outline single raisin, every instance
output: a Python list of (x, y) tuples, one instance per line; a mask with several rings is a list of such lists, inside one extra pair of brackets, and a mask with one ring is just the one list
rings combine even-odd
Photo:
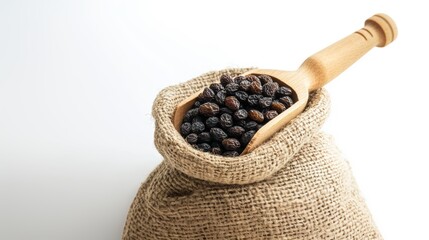
[(226, 151), (222, 153), (223, 156), (228, 157), (234, 157), (239, 156), (239, 153), (236, 151)]
[(249, 87), (249, 91), (255, 94), (261, 94), (262, 92), (262, 86), (260, 82), (258, 81), (255, 81), (251, 82), (251, 83)]
[(234, 83), (234, 79), (229, 75), (224, 75), (226, 74), (222, 75), (220, 78), (220, 81), (223, 86), (226, 86), (227, 84)]
[(248, 91), (251, 84), (251, 82), (247, 80), (244, 80), (240, 82), (239, 85), (239, 90), (246, 91)]
[(282, 103), (280, 101), (274, 100), (276, 101), (273, 101), (271, 105), (271, 110), (272, 108), (274, 110), (278, 112), (276, 113), (280, 113), (279, 114), (286, 110), (286, 106)]
[(215, 96), (215, 99), (216, 103), (220, 104), (218, 105), (223, 105), (224, 103), (224, 101), (226, 97), (226, 92), (225, 90), (221, 90), (217, 92)]
[(227, 84), (225, 87), (226, 93), (229, 95), (234, 95), (235, 92), (239, 89), (239, 85), (236, 83), (229, 83), (231, 84)]
[(247, 121), (244, 127), (246, 130), (252, 130), (257, 128), (258, 125), (259, 124), (254, 121), (249, 121), (248, 123)]
[(188, 137), (187, 135), (185, 139), (188, 143), (193, 144), (197, 143), (198, 139), (198, 135), (194, 133), (189, 134)]
[(225, 129), (230, 127), (233, 126), (233, 119), (231, 115), (226, 113), (225, 113), (220, 116), (220, 124), (224, 129), (225, 127)]
[(198, 100), (201, 102), (206, 102), (210, 101), (214, 99), (215, 93), (212, 89), (208, 88), (204, 88), (203, 92), (200, 94)]
[(245, 129), (243, 127), (239, 126), (232, 126), (234, 127), (230, 127), (227, 131), (228, 135), (231, 137), (240, 137), (245, 131)]
[(259, 99), (259, 106), (262, 108), (266, 108), (270, 107), (270, 106), (272, 102), (272, 98), (270, 97), (261, 97), (263, 98)]
[(210, 134), (214, 140), (218, 141), (222, 141), (224, 139), (228, 137), (228, 135), (220, 128), (211, 128), (210, 130)]
[(222, 143), (223, 147), (227, 150), (231, 151), (239, 149), (241, 146), (240, 142), (236, 139), (234, 138), (227, 138), (222, 141)]
[(219, 118), (217, 117), (209, 117), (205, 122), (206, 126), (210, 128), (217, 126), (217, 125), (219, 122)]
[(240, 120), (236, 122), (236, 125), (240, 126), (244, 128), (245, 127), (247, 122), (244, 120)]
[(242, 76), (236, 76), (234, 79), (234, 81), (238, 84), (239, 84), (244, 80), (246, 80), (246, 77)]
[(255, 121), (255, 122), (262, 123), (264, 121), (264, 117), (263, 113), (260, 112), (260, 111), (253, 109), (249, 111), (249, 118)]
[(292, 89), (291, 89), (288, 87), (282, 86), (278, 88), (277, 93), (280, 96), (288, 96), (292, 95)]
[(203, 104), (199, 107), (199, 113), (204, 116), (207, 117), (209, 117), (217, 115), (219, 113), (220, 109), (218, 105), (214, 103), (208, 102)]
[(188, 110), (185, 115), (183, 121), (186, 122), (190, 122), (194, 117), (198, 115), (198, 108), (194, 108), (189, 110)]
[(246, 92), (242, 91), (239, 91), (235, 92), (235, 94), (236, 98), (242, 102), (246, 102), (248, 98), (248, 94)]
[(192, 123), (199, 122), (203, 123), (201, 122), (203, 122), (203, 118), (200, 116), (196, 116), (192, 119)]
[(265, 83), (267, 84), (263, 85), (263, 94), (266, 96), (270, 97), (274, 97), (279, 87), (277, 83), (273, 82), (269, 83)]
[(205, 143), (209, 143), (211, 140), (211, 136), (209, 132), (203, 132), (199, 134), (198, 137), (198, 141), (202, 143), (207, 142)]
[(191, 123), (187, 122), (186, 122), (182, 124), (180, 128), (180, 131), (183, 136), (186, 136), (190, 134), (191, 133), (192, 125)]
[(226, 97), (224, 102), (225, 106), (226, 106), (233, 111), (235, 111), (239, 109), (240, 107), (240, 103), (238, 99), (236, 97), (232, 96), (227, 96), (229, 97)]
[(248, 104), (253, 107), (258, 105), (259, 104), (259, 100), (261, 97), (261, 95), (250, 95), (247, 100)]
[(194, 122), (193, 124), (192, 122), (191, 131), (194, 133), (198, 133), (196, 134), (203, 132), (205, 130), (205, 126), (204, 123), (200, 122)]
[(258, 82), (260, 85), (261, 83), (258, 77), (254, 75), (247, 75), (246, 77), (246, 81), (247, 80), (252, 83), (253, 82)]
[(235, 111), (233, 115), (236, 120), (243, 120), (247, 118), (248, 117), (248, 113), (247, 111), (243, 109), (240, 109), (236, 111), (236, 113)]
[(273, 119), (278, 116), (278, 115), (277, 111), (273, 110), (268, 110), (270, 111), (266, 111), (264, 115), (265, 119), (267, 119), (269, 121)]
[(209, 152), (211, 150), (211, 146), (209, 144), (205, 143), (200, 143), (199, 145), (198, 143), (198, 148), (203, 151), (205, 152)]
[(210, 152), (213, 154), (217, 155), (221, 155), (222, 153), (222, 151), (220, 147), (212, 147)]
[(256, 131), (252, 130), (245, 132), (242, 136), (240, 140), (242, 145), (246, 145), (250, 142), (254, 135)]
[(258, 77), (260, 80), (262, 85), (266, 84), (267, 83), (272, 83), (273, 81), (271, 77), (267, 75), (263, 74), (261, 75), (258, 76)]
[(278, 100), (281, 102), (285, 105), (286, 108), (288, 108), (293, 105), (293, 101), (291, 97), (287, 96), (283, 97), (282, 97)]
[(223, 85), (219, 83), (212, 83), (211, 85), (210, 83), (210, 87), (209, 85), (210, 89), (211, 89), (215, 92), (217, 93), (219, 91), (224, 89)]

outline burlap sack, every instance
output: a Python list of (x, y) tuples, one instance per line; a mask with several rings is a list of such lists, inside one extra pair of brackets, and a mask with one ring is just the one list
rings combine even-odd
[(230, 69), (216, 72), (211, 72), (179, 85), (166, 88), (158, 96), (153, 106), (153, 115), (156, 121), (155, 136), (155, 145), (165, 159), (141, 186), (131, 206), (123, 234), (123, 240), (182, 239), (310, 239), (382, 239), (359, 192), (348, 164), (334, 145), (332, 139), (319, 131), (329, 112), (329, 98), (325, 90), (320, 90), (312, 95), (305, 111), (269, 140), (249, 154), (233, 158), (227, 158), (206, 153), (193, 149), (174, 128), (171, 121), (176, 104), (191, 94), (215, 81), (224, 73), (239, 74), (249, 69)]

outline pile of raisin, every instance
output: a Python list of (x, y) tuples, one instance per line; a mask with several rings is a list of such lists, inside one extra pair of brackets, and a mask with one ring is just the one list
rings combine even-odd
[(291, 88), (284, 86), (279, 86), (269, 75), (257, 75), (239, 76), (233, 77), (229, 75), (222, 75), (220, 78), (220, 83), (213, 83), (201, 93), (191, 109), (185, 115), (180, 130), (180, 132), (187, 142), (197, 149), (215, 154), (226, 156), (238, 156), (243, 151), (254, 135), (262, 126), (290, 107), (294, 102), (292, 98), (293, 92)]

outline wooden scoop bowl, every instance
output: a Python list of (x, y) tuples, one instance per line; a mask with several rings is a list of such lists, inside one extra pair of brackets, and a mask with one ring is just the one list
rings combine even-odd
[[(304, 110), (308, 100), (309, 93), (322, 87), (345, 70), (366, 53), (375, 46), (380, 47), (384, 47), (393, 41), (397, 35), (397, 29), (393, 20), (388, 16), (384, 14), (376, 14), (365, 21), (364, 27), (348, 36), (307, 58), (297, 71), (290, 71), (257, 69), (251, 70), (242, 74), (244, 76), (252, 74), (257, 75), (263, 74), (271, 76), (281, 86), (288, 86), (294, 90), (295, 94), (293, 97), (295, 102), (292, 106), (270, 121), (257, 131), (241, 155), (246, 154), (268, 139)], [(184, 115), (192, 106), (203, 89), (187, 98), (177, 105), (173, 120), (174, 127), (179, 131)]]

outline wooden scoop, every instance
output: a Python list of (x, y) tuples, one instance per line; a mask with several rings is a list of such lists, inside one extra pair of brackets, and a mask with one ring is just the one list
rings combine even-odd
[[(257, 75), (264, 74), (271, 76), (273, 80), (278, 82), (280, 86), (288, 86), (295, 91), (294, 102), (292, 106), (270, 121), (257, 131), (241, 155), (246, 154), (268, 139), (287, 124), (290, 121), (303, 111), (307, 103), (310, 92), (322, 87), (345, 70), (366, 53), (375, 46), (380, 47), (384, 47), (393, 41), (397, 35), (397, 29), (393, 20), (388, 16), (384, 14), (376, 14), (365, 21), (365, 26), (361, 29), (322, 50), (306, 59), (297, 71), (290, 71), (257, 69), (251, 70), (243, 74), (243, 76), (251, 74)], [(179, 131), (184, 115), (192, 106), (202, 89), (177, 105), (173, 120), (174, 127)]]

